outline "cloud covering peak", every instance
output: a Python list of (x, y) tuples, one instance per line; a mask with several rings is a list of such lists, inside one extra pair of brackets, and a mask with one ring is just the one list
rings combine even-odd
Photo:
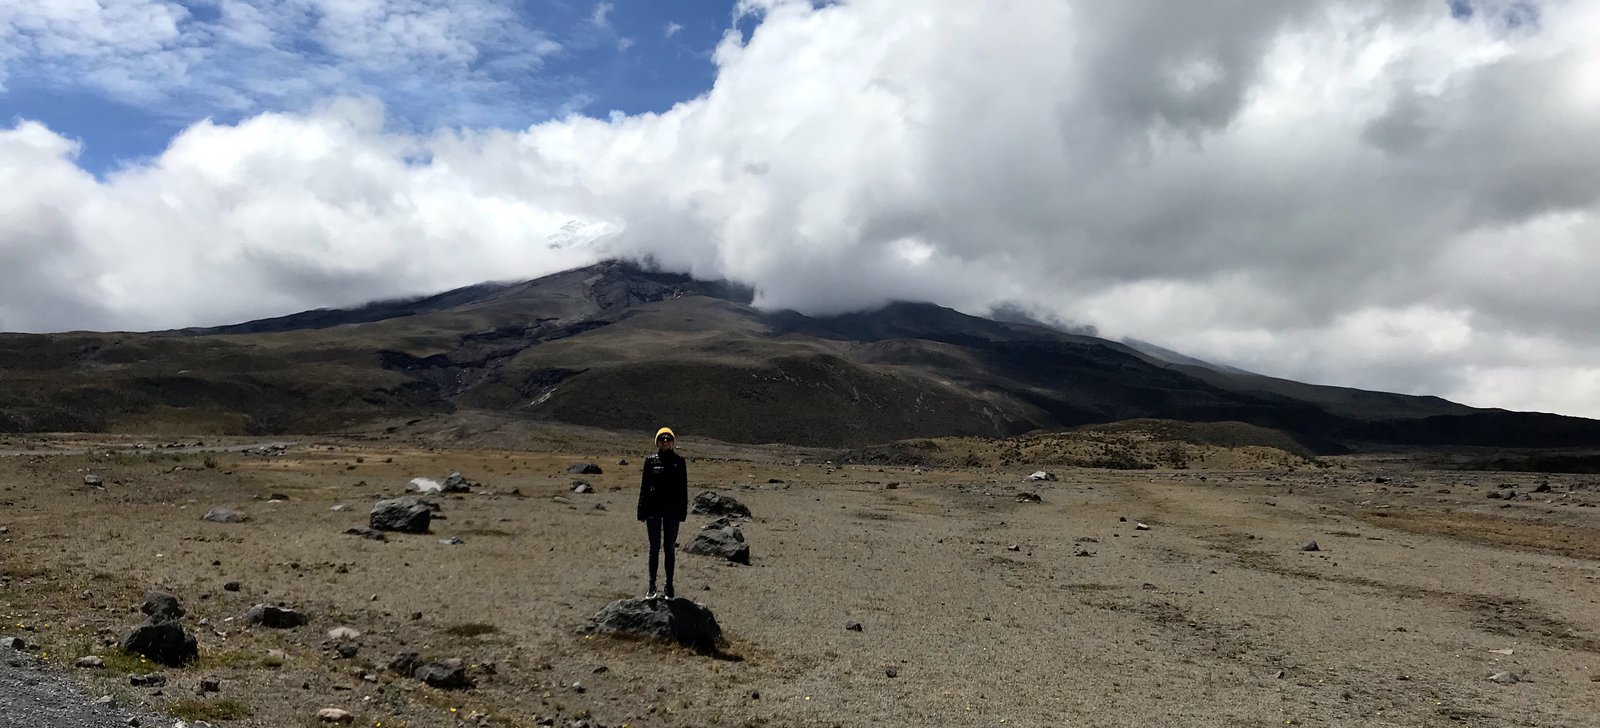
[(197, 123), (179, 134), (159, 157), (97, 180), (74, 163), (74, 143), (31, 121), (0, 130), (0, 225), (0, 329), (137, 328), (211, 324), (499, 279), (533, 277), (612, 255), (651, 257), (670, 268), (754, 284), (761, 304), (831, 314), (897, 299), (928, 300), (976, 312), (1007, 303), (1253, 370), (1297, 379), (1447, 396), (1472, 404), (1600, 416), (1600, 288), (1589, 281), (1600, 260), (1600, 4), (1359, 0), (1294, 3), (1248, 0), (1219, 3), (916, 0), (858, 0), (820, 5), (798, 0), (745, 0), (738, 9), (760, 21), (748, 38), (731, 29), (717, 49), (714, 89), (660, 114), (567, 117), (518, 130), (448, 128), (399, 133), (378, 102), (333, 98), (311, 113), (263, 113), (234, 124)]

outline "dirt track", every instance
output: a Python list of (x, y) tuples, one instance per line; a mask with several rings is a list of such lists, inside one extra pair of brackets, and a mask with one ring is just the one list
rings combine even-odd
[[(184, 600), (203, 647), (200, 666), (166, 671), (173, 684), (155, 699), (127, 687), (126, 672), (76, 673), (95, 689), (169, 708), (209, 675), (249, 714), (230, 725), (307, 725), (318, 707), (344, 707), (369, 726), (445, 726), (479, 710), (490, 724), (531, 725), (546, 715), (569, 721), (587, 711), (602, 725), (1275, 726), (1584, 726), (1600, 709), (1600, 607), (1596, 607), (1600, 525), (1593, 479), (1551, 477), (1551, 492), (1506, 506), (1484, 494), (1514, 478), (1527, 493), (1542, 477), (1387, 472), (1396, 482), (1376, 485), (1362, 467), (1279, 473), (1068, 470), (1057, 483), (1025, 484), (1016, 470), (831, 469), (762, 450), (761, 461), (691, 461), (691, 484), (727, 491), (753, 508), (751, 567), (680, 554), (679, 591), (714, 608), (740, 661), (716, 660), (650, 645), (579, 637), (573, 630), (607, 601), (643, 591), (643, 528), (633, 520), (632, 500), (639, 452), (438, 452), (370, 444), (296, 447), (279, 459), (225, 452), (207, 469), (198, 453), (110, 459), (82, 455), (0, 458), (0, 525), (11, 529), (0, 553), (0, 621), (24, 625), (62, 664), (99, 649), (97, 629), (114, 637), (130, 626), (143, 588), (165, 586)], [(413, 475), (441, 476), (455, 469), (482, 483), (478, 493), (445, 499), (431, 536), (392, 536), (385, 544), (348, 536), (375, 496), (396, 494)], [(476, 690), (446, 694), (382, 669), (405, 649), (478, 663)], [(253, 603), (282, 601), (309, 613), (311, 626), (287, 632), (242, 628), (235, 620)], [(594, 495), (571, 494), (565, 466), (584, 458), (605, 465)], [(344, 624), (366, 633), (355, 660), (335, 659), (322, 634)], [(243, 509), (253, 521), (225, 526), (199, 520), (213, 505)], [(86, 466), (108, 481), (105, 492), (81, 486)], [(1525, 681), (1501, 686), (1486, 677), (1514, 671)], [(1039, 491), (1043, 503), (1018, 503), (1017, 490)], [(683, 542), (707, 519), (691, 516)]]

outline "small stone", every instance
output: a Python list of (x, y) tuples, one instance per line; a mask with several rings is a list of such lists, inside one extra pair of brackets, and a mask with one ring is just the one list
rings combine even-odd
[(242, 586), (240, 582), (234, 581), (224, 583), (223, 588), (224, 590), (230, 592), (237, 592), (241, 590)]
[(335, 648), (335, 652), (343, 659), (354, 659), (359, 652), (359, 645), (352, 642), (344, 642), (338, 644)]
[(263, 604), (258, 604), (251, 608), (245, 616), (245, 621), (249, 624), (278, 629), (286, 629), (304, 626), (310, 620), (303, 614), (289, 608)]
[(568, 474), (581, 475), (598, 475), (603, 474), (603, 470), (598, 464), (592, 463), (577, 463), (568, 467), (566, 471)]
[(348, 509), (348, 506), (343, 504), (338, 504), (330, 508), (330, 511), (335, 512), (342, 512)]
[(75, 663), (76, 667), (84, 669), (103, 669), (105, 666), (104, 660), (98, 656), (90, 655), (79, 658)]
[(103, 479), (98, 476), (92, 474), (84, 475), (83, 481), (86, 486), (94, 488), (102, 489), (104, 488)]
[(360, 527), (346, 529), (344, 533), (348, 535), (354, 535), (371, 540), (380, 541), (388, 540), (384, 533), (372, 528)]
[(322, 723), (345, 724), (351, 724), (355, 720), (352, 714), (344, 710), (330, 707), (319, 710), (316, 714), (316, 719)]
[(1013, 552), (1017, 552), (1021, 551), (1020, 545), (1014, 544), (1007, 547), (1007, 551)]
[(462, 545), (466, 542), (458, 537), (453, 536), (442, 540), (439, 542), (444, 545)]
[(1125, 517), (1119, 517), (1119, 522), (1127, 522), (1127, 518)]
[(281, 493), (271, 493), (268, 498), (268, 502), (280, 502), (290, 500), (288, 495)]
[(589, 483), (582, 481), (575, 481), (570, 487), (571, 492), (578, 494), (590, 494), (594, 492), (594, 488)]
[(852, 620), (847, 622), (846, 629), (850, 631), (862, 632), (864, 628), (860, 622)]
[(114, 697), (110, 695), (104, 695), (91, 702), (93, 705), (100, 706), (112, 706), (116, 703)]
[(1304, 543), (1299, 549), (1303, 552), (1315, 552), (1320, 551), (1320, 545), (1314, 540)]
[(1274, 678), (1279, 679), (1283, 679), (1286, 674), (1284, 670), (1279, 670), (1274, 673)]
[(204, 677), (200, 683), (200, 693), (209, 693), (220, 692), (220, 679), (215, 677)]
[(1093, 553), (1085, 549), (1080, 549), (1073, 555), (1076, 557), (1092, 557), (1095, 555)]
[(1521, 682), (1520, 677), (1514, 673), (1510, 672), (1499, 672), (1487, 677), (1489, 681), (1505, 685), (1512, 685)]
[(25, 651), (29, 645), (22, 637), (11, 637), (0, 638), (0, 644), (16, 651)]
[(885, 670), (886, 677), (893, 679), (898, 677), (898, 671), (894, 668), (890, 667)]
[(571, 689), (575, 692), (581, 694), (586, 692), (587, 688), (580, 682), (575, 682), (571, 684)]
[(142, 675), (131, 675), (129, 678), (130, 685), (138, 687), (148, 687), (157, 688), (166, 685), (166, 678), (159, 672)]
[(353, 641), (362, 638), (362, 633), (348, 626), (341, 626), (330, 630), (327, 634), (328, 639), (334, 641)]

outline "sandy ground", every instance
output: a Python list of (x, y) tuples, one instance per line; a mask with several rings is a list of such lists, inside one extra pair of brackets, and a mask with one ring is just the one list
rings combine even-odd
[[(1600, 477), (1409, 471), (1403, 461), (1351, 460), (1298, 472), (1072, 470), (1053, 483), (1023, 483), (1031, 468), (946, 470), (829, 466), (777, 447), (699, 459), (690, 440), (691, 488), (723, 491), (750, 505), (751, 567), (680, 553), (678, 591), (711, 607), (731, 641), (723, 660), (650, 644), (580, 636), (574, 630), (607, 602), (644, 591), (644, 529), (632, 516), (640, 451), (572, 445), (565, 453), (435, 449), (397, 443), (302, 441), (277, 458), (237, 452), (21, 455), (0, 459), (0, 633), (26, 634), (48, 661), (67, 666), (83, 654), (107, 655), (111, 669), (72, 671), (91, 691), (225, 726), (305, 726), (319, 707), (342, 707), (367, 726), (535, 725), (544, 718), (609, 726), (1600, 726), (1600, 508)], [(102, 647), (136, 623), (141, 592), (158, 586), (182, 598), (203, 653), (198, 666), (169, 670), (162, 695), (128, 685), (127, 674), (150, 669)], [(473, 494), (445, 497), (433, 534), (368, 541), (342, 532), (364, 524), (373, 498), (400, 493), (411, 476), (440, 477), (455, 469), (481, 484)], [(444, 693), (383, 669), (402, 649), (472, 662), (476, 689)], [(244, 627), (239, 618), (255, 602), (285, 603), (309, 614), (310, 626), (289, 631)], [(341, 625), (363, 632), (358, 656), (340, 660), (323, 635)], [(594, 495), (570, 494), (567, 464), (600, 462)], [(214, 506), (237, 508), (253, 520), (234, 526), (200, 520)], [(1532, 494), (1532, 500), (1489, 500), (1503, 483)], [(197, 695), (202, 677), (220, 678), (221, 693)], [(105, 491), (83, 486), (86, 471), (105, 478)], [(1486, 679), (1506, 670), (1522, 678), (1511, 686)], [(1017, 502), (1017, 490), (1039, 492), (1042, 503)], [(692, 515), (681, 542), (710, 519)]]

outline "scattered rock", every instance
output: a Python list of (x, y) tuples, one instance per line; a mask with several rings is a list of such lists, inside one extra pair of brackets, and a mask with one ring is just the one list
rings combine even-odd
[(571, 492), (578, 494), (589, 494), (594, 492), (594, 488), (589, 483), (581, 481), (576, 481), (571, 484), (570, 488)]
[(223, 586), (223, 590), (230, 592), (239, 592), (243, 586), (238, 581), (228, 581)]
[(359, 644), (352, 642), (342, 642), (335, 645), (334, 650), (337, 655), (342, 659), (354, 659), (359, 653)]
[(1027, 476), (1027, 480), (1032, 482), (1049, 481), (1056, 481), (1057, 477), (1053, 474), (1042, 470), (1041, 471), (1037, 471)]
[(1512, 685), (1521, 682), (1520, 677), (1514, 673), (1510, 672), (1499, 672), (1487, 677), (1489, 681), (1505, 685)]
[(387, 541), (386, 537), (382, 532), (372, 528), (360, 527), (346, 529), (345, 534), (359, 536), (367, 539), (379, 541)]
[(751, 512), (746, 506), (730, 496), (723, 495), (710, 491), (704, 491), (693, 498), (691, 513), (718, 516), (728, 516), (747, 519), (751, 518)]
[(212, 508), (203, 516), (203, 520), (216, 523), (229, 524), (235, 524), (244, 522), (250, 520), (247, 516), (239, 512), (224, 508)]
[(473, 483), (465, 478), (458, 472), (451, 472), (445, 479), (442, 484), (443, 493), (470, 493)]
[(398, 653), (398, 655), (388, 663), (388, 669), (395, 672), (408, 675), (413, 674), (420, 660), (420, 653), (409, 651)]
[(353, 641), (362, 638), (362, 633), (348, 626), (341, 626), (330, 630), (327, 634), (328, 639), (334, 641)]
[(1007, 547), (1007, 551), (1012, 552), (1019, 552), (1022, 550), (1020, 546), (1021, 545), (1013, 544)]
[(286, 629), (304, 626), (309, 620), (305, 615), (293, 609), (277, 606), (262, 604), (257, 604), (250, 609), (245, 616), (245, 621), (249, 624), (278, 629)]
[(784, 484), (785, 482), (784, 480), (777, 478), (769, 478), (767, 481), (768, 484)]
[(708, 608), (685, 598), (658, 599), (633, 598), (613, 601), (598, 613), (578, 631), (585, 634), (614, 634), (676, 642), (706, 653), (714, 652), (722, 641), (722, 632), (713, 614)]
[(604, 511), (608, 510), (604, 503), (596, 503), (593, 510)]
[(75, 663), (76, 667), (84, 669), (103, 669), (105, 666), (103, 659), (97, 656), (89, 655), (78, 659)]
[(271, 493), (268, 497), (268, 502), (280, 502), (289, 501), (289, 495), (281, 493)]
[(147, 593), (140, 610), (147, 615), (145, 621), (136, 626), (123, 637), (121, 646), (124, 651), (143, 656), (160, 664), (180, 666), (194, 662), (198, 656), (197, 640), (184, 629), (178, 620), (187, 613), (174, 596), (164, 592), (152, 591)]
[(1033, 492), (1017, 492), (1015, 499), (1018, 502), (1042, 503), (1042, 498), (1040, 494)]
[(158, 688), (166, 685), (166, 680), (165, 676), (158, 672), (141, 675), (130, 675), (129, 680), (130, 685), (138, 687), (145, 687)]
[(428, 478), (417, 477), (410, 480), (406, 486), (405, 490), (409, 493), (430, 494), (442, 493), (444, 489), (443, 485), (438, 482)]
[(859, 622), (854, 620), (849, 620), (844, 628), (849, 631), (862, 632), (864, 629), (863, 625)]
[(186, 611), (175, 596), (163, 591), (153, 590), (146, 593), (139, 611), (156, 621), (172, 621), (180, 619), (186, 615)]
[(92, 474), (84, 475), (83, 482), (85, 486), (98, 489), (104, 489), (103, 479), (98, 476)]
[(620, 466), (625, 466), (629, 464), (627, 459), (619, 459), (618, 463), (616, 463)]
[(432, 687), (440, 689), (463, 689), (471, 686), (467, 676), (464, 662), (460, 659), (453, 658), (440, 661), (427, 663), (416, 668), (413, 673), (413, 677)]
[(8, 637), (0, 638), (0, 645), (3, 645), (15, 651), (24, 651), (28, 649), (28, 644), (22, 637)]
[(602, 469), (598, 464), (592, 463), (578, 463), (569, 466), (566, 471), (568, 474), (591, 475), (599, 475), (603, 473)]
[(1301, 552), (1315, 552), (1320, 551), (1320, 545), (1314, 540), (1307, 542), (1300, 547)]
[(1495, 490), (1487, 492), (1486, 497), (1488, 499), (1500, 500), (1504, 498), (1504, 495), (1499, 491)]
[(343, 724), (352, 724), (354, 721), (354, 716), (350, 713), (341, 709), (328, 707), (320, 710), (316, 713), (316, 720), (320, 723)]
[(338, 504), (331, 507), (329, 511), (336, 512), (342, 512), (348, 509), (348, 506), (344, 504)]
[(453, 536), (442, 540), (439, 542), (444, 545), (462, 545), (466, 542), (458, 537)]
[(215, 677), (203, 677), (200, 683), (200, 693), (213, 693), (220, 692), (220, 679)]
[(1076, 557), (1093, 557), (1094, 554), (1085, 549), (1080, 549), (1073, 555)]
[(885, 673), (886, 677), (893, 679), (898, 677), (898, 671), (894, 668), (886, 668)]
[(414, 497), (403, 497), (394, 499), (380, 500), (374, 505), (370, 515), (370, 528), (380, 531), (393, 531), (407, 533), (426, 533), (430, 525), (433, 510), (426, 502)]
[(1150, 526), (1141, 522), (1135, 522), (1135, 529), (1141, 531), (1146, 531), (1150, 530)]
[(582, 694), (586, 692), (587, 688), (580, 682), (575, 682), (571, 684), (571, 689), (576, 693)]
[(723, 557), (732, 562), (746, 565), (750, 564), (750, 550), (741, 529), (735, 526), (704, 530), (699, 533), (685, 549), (688, 553)]
[(1551, 486), (1547, 483), (1543, 483), (1539, 485), (1534, 489), (1534, 493), (1548, 493), (1552, 491)]

